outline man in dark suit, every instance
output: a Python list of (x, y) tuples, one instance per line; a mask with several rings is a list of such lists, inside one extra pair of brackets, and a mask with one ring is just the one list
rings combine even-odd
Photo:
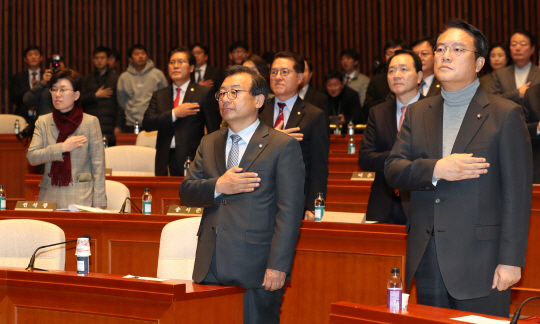
[(513, 102), (486, 93), (479, 85), (477, 74), (483, 66), (488, 52), (487, 39), (481, 31), (461, 20), (452, 20), (438, 39), (435, 51), (435, 74), (442, 86), (441, 95), (421, 100), (409, 107), (396, 142), (385, 164), (385, 176), (391, 187), (411, 191), (411, 217), (408, 226), (406, 273), (406, 282), (409, 286), (415, 276), (419, 303), (434, 306), (507, 317), (510, 310), (510, 287), (519, 281), (525, 260), (532, 195), (532, 162), (530, 142), (521, 107)]
[(540, 184), (540, 113), (540, 84), (538, 84), (533, 86), (526, 91), (522, 107), (524, 111), (527, 126), (531, 140), (533, 157), (533, 184)]
[(185, 206), (204, 207), (199, 231), (193, 278), (196, 283), (220, 283), (225, 285), (240, 286), (248, 290), (244, 295), (244, 324), (279, 323), (279, 313), (285, 282), (290, 276), (303, 210), (303, 196), (304, 166), (298, 162), (301, 158), (301, 150), (297, 140), (273, 129), (258, 119), (258, 110), (263, 106), (268, 94), (268, 85), (265, 79), (249, 68), (241, 66), (231, 66), (226, 71), (226, 77), (217, 96), (222, 117), (230, 127), (205, 136), (198, 149), (194, 162), (180, 188), (180, 198)]
[(23, 95), (30, 90), (34, 82), (41, 80), (42, 76), (41, 66), (42, 60), (42, 55), (41, 50), (38, 46), (30, 45), (23, 51), (23, 59), (28, 68), (27, 70), (16, 74), (12, 77), (10, 85), (10, 98), (12, 105), (16, 105), (13, 113), (24, 118), (28, 123), (35, 119), (34, 114), (34, 107), (29, 107), (23, 103)]
[(190, 81), (190, 73), (194, 70), (195, 60), (190, 50), (184, 47), (178, 47), (169, 52), (168, 72), (173, 84), (153, 93), (149, 106), (144, 115), (142, 130), (148, 131), (158, 131), (156, 146), (155, 176), (184, 176), (184, 163), (187, 157), (193, 158), (201, 139), (204, 135), (205, 125), (209, 133), (219, 129), (220, 117), (216, 101), (213, 94), (209, 93), (209, 89)]
[(385, 101), (390, 92), (387, 80), (386, 73), (386, 63), (390, 57), (394, 55), (395, 51), (406, 48), (406, 44), (403, 40), (399, 39), (391, 39), (385, 44), (384, 49), (384, 57), (385, 59), (383, 63), (384, 68), (382, 69), (382, 73), (372, 77), (367, 89), (366, 94), (366, 98), (363, 107), (367, 114), (370, 108), (376, 105)]
[(540, 83), (540, 68), (532, 63), (531, 59), (535, 52), (536, 38), (533, 34), (528, 31), (522, 30), (518, 30), (513, 33), (510, 39), (510, 53), (512, 58), (513, 64), (500, 69), (493, 74), (494, 81), (491, 92), (495, 94), (502, 95), (502, 97), (513, 101), (521, 105), (526, 92), (530, 87)]
[(435, 40), (428, 37), (424, 37), (419, 39), (412, 43), (411, 47), (413, 52), (414, 52), (421, 58), (422, 64), (423, 79), (420, 85), (419, 93), (425, 97), (435, 96), (440, 94), (440, 84), (435, 77), (434, 70), (434, 56), (433, 49), (435, 46)]
[(359, 158), (358, 162), (362, 170), (370, 172), (377, 172), (372, 185), (366, 213), (366, 220), (397, 224), (406, 224), (409, 213), (409, 199), (410, 193), (406, 191), (399, 191), (389, 186), (384, 177), (384, 163), (390, 152), (396, 140), (397, 133), (401, 127), (408, 106), (423, 98), (419, 91), (418, 85), (421, 83), (423, 76), (421, 59), (417, 54), (409, 50), (399, 50), (388, 60), (387, 77), (389, 86), (392, 92), (396, 94), (396, 99), (389, 99), (370, 110), (366, 128), (363, 134), (359, 150)]
[(329, 99), (329, 103), (330, 123), (332, 124), (345, 126), (350, 120), (355, 124), (365, 124), (367, 119), (367, 114), (365, 114), (361, 106), (359, 94), (355, 91), (343, 83), (342, 77), (342, 73), (335, 71), (330, 71), (324, 76), (323, 80), (325, 87), (325, 93)]
[(305, 64), (304, 77), (298, 88), (298, 94), (300, 98), (309, 103), (322, 110), (325, 114), (328, 123), (329, 112), (328, 101), (328, 96), (323, 92), (319, 90), (314, 88), (310, 85), (310, 81), (313, 75), (313, 64), (308, 58), (304, 58)]
[(195, 68), (191, 75), (191, 80), (199, 84), (207, 87), (211, 89), (210, 93), (215, 93), (220, 86), (223, 79), (223, 73), (220, 68), (208, 65), (209, 54), (209, 50), (208, 46), (198, 43), (194, 43), (190, 48), (195, 58), (196, 62)]
[(277, 129), (294, 137), (300, 141), (305, 169), (305, 184), (304, 188), (305, 200), (305, 208), (304, 219), (314, 219), (314, 202), (319, 192), (326, 196), (327, 187), (328, 169), (329, 138), (327, 134), (327, 125), (323, 111), (298, 97), (298, 85), (303, 81), (305, 65), (304, 60), (300, 55), (290, 52), (280, 52), (275, 55), (270, 74), (270, 86), (276, 97), (268, 101), (261, 114), (261, 118), (267, 126)]

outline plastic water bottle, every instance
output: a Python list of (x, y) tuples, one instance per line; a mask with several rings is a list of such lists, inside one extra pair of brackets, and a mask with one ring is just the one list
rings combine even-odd
[(0, 185), (0, 211), (6, 210), (6, 191), (4, 189), (4, 185)]
[(19, 135), (20, 131), (20, 124), (18, 118), (15, 122), (14, 127), (14, 133), (17, 135)]
[(322, 192), (318, 192), (320, 193), (317, 193), (317, 197), (315, 200), (315, 221), (321, 221), (324, 214), (325, 208), (325, 201), (323, 197), (323, 193)]
[(145, 188), (144, 191), (144, 193), (142, 197), (142, 203), (143, 211), (142, 209), (143, 214), (148, 215), (152, 214), (152, 195), (150, 194), (150, 190), (149, 188)]
[(348, 144), (348, 154), (355, 154), (355, 143), (354, 138), (351, 134)]
[(402, 307), (402, 281), (400, 275), (400, 268), (391, 268), (391, 275), (388, 280), (387, 287), (387, 308), (396, 311), (401, 311)]
[(136, 121), (134, 127), (134, 132), (135, 134), (139, 134), (139, 123), (140, 122)]
[(104, 135), (103, 138), (103, 144), (105, 149), (108, 148), (108, 141), (106, 137)]
[(189, 169), (190, 165), (192, 161), (191, 162), (191, 157), (188, 156), (186, 159), (185, 163), (184, 164), (184, 177), (187, 176), (187, 173)]
[(353, 136), (354, 134), (354, 125), (352, 121), (352, 119), (348, 124), (348, 135)]

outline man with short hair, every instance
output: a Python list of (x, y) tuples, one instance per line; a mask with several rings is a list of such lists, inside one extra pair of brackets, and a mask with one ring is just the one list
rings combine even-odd
[[(327, 134), (327, 122), (323, 111), (298, 97), (298, 87), (304, 78), (305, 63), (303, 58), (297, 54), (288, 51), (276, 53), (270, 73), (270, 86), (276, 97), (268, 101), (261, 113), (261, 118), (267, 126), (272, 127), (296, 138), (300, 141), (305, 169), (305, 181), (304, 192), (305, 196), (304, 219), (314, 219), (314, 202), (319, 192), (326, 196), (327, 187), (328, 169), (329, 138)], [(302, 219), (302, 214), (297, 216)]]
[(353, 49), (346, 49), (341, 52), (341, 65), (343, 72), (343, 84), (347, 86), (355, 91), (359, 94), (360, 100), (360, 104), (363, 105), (365, 100), (367, 88), (369, 84), (370, 80), (367, 76), (361, 73), (358, 69), (358, 62), (360, 58), (359, 54)]
[(185, 47), (177, 47), (169, 52), (168, 72), (173, 84), (165, 88), (155, 91), (151, 98), (149, 106), (144, 115), (142, 130), (149, 132), (158, 130), (156, 145), (155, 170), (155, 176), (184, 176), (184, 163), (187, 157), (194, 158), (198, 146), (205, 133), (205, 126), (209, 133), (219, 129), (221, 118), (214, 95), (209, 88), (193, 82), (190, 76), (195, 66), (195, 59), (190, 50)]
[(244, 324), (277, 324), (286, 280), (289, 280), (301, 223), (300, 215), (303, 211), (303, 197), (304, 165), (298, 161), (303, 157), (297, 140), (269, 127), (257, 118), (268, 95), (268, 85), (265, 79), (249, 68), (242, 66), (231, 66), (225, 71), (226, 76), (216, 96), (222, 116), (229, 127), (212, 133), (203, 138), (187, 175), (180, 187), (180, 198), (186, 207), (204, 207), (199, 231), (193, 278), (196, 283), (219, 283), (232, 286), (240, 286), (248, 290), (244, 294)]
[(98, 46), (93, 53), (93, 59), (95, 70), (85, 75), (83, 79), (81, 98), (83, 111), (88, 114), (98, 117), (100, 123), (102, 134), (107, 138), (109, 147), (116, 145), (115, 128), (117, 128), (116, 133), (120, 132), (122, 124), (119, 124), (117, 119), (121, 119), (123, 111), (119, 106), (116, 99), (116, 87), (118, 79), (118, 74), (110, 69), (108, 65), (108, 60), (110, 56), (110, 50), (103, 46)]
[(28, 68), (27, 70), (16, 74), (12, 77), (10, 85), (10, 100), (12, 105), (15, 105), (13, 113), (22, 117), (28, 122), (34, 119), (34, 107), (25, 105), (23, 102), (23, 97), (26, 92), (30, 90), (34, 82), (41, 80), (42, 74), (41, 68), (42, 58), (42, 53), (40, 47), (34, 45), (30, 45), (23, 51), (23, 58), (24, 62)]
[(229, 46), (228, 52), (229, 50), (229, 58), (231, 62), (231, 65), (242, 65), (244, 61), (249, 55), (249, 48), (246, 42), (242, 40), (241, 40), (233, 42), (230, 46)]
[(420, 93), (425, 97), (429, 97), (434, 96), (440, 94), (440, 86), (439, 82), (435, 79), (434, 68), (434, 56), (433, 49), (435, 46), (435, 40), (431, 38), (427, 37), (423, 37), (413, 42), (411, 46), (413, 51), (419, 56), (422, 61), (422, 65), (423, 79), (420, 85)]
[(415, 276), (419, 303), (434, 306), (505, 317), (510, 315), (510, 287), (519, 281), (525, 261), (532, 196), (532, 169), (531, 146), (521, 107), (513, 102), (487, 93), (479, 85), (478, 74), (484, 65), (488, 52), (487, 38), (480, 30), (461, 20), (452, 20), (437, 40), (435, 51), (435, 74), (442, 87), (441, 95), (421, 100), (407, 108), (402, 126), (395, 144), (385, 164), (385, 177), (390, 186), (398, 189), (411, 191), (411, 215), (406, 228), (408, 232), (405, 283), (410, 286)]
[(167, 87), (167, 81), (162, 71), (154, 67), (153, 61), (148, 58), (146, 47), (140, 44), (136, 44), (128, 50), (129, 65), (126, 71), (121, 74), (118, 80), (117, 89), (117, 99), (120, 106), (125, 111), (125, 119), (124, 132), (129, 133), (133, 133), (135, 123), (142, 124), (144, 114), (148, 106), (153, 93), (158, 90)]
[(540, 83), (540, 68), (532, 63), (531, 59), (535, 51), (536, 41), (536, 37), (528, 31), (522, 30), (517, 30), (512, 35), (510, 39), (510, 53), (512, 58), (513, 64), (506, 67), (502, 68), (495, 72), (493, 76), (494, 82), (491, 92), (494, 94), (502, 95), (502, 97), (513, 101), (521, 105), (526, 92), (530, 87)]
[(359, 149), (359, 157), (358, 162), (362, 171), (377, 172), (372, 185), (366, 213), (366, 220), (395, 224), (406, 224), (409, 213), (409, 201), (410, 193), (406, 191), (400, 191), (388, 185), (384, 177), (384, 163), (394, 145), (408, 106), (425, 97), (419, 92), (418, 85), (423, 80), (422, 61), (415, 52), (408, 50), (397, 50), (387, 63), (387, 79), (390, 88), (397, 98), (390, 98), (385, 102), (374, 107), (370, 111), (366, 127), (364, 131)]
[(313, 64), (308, 58), (304, 58), (305, 64), (304, 77), (298, 88), (298, 94), (300, 98), (309, 103), (317, 107), (322, 110), (325, 114), (328, 123), (329, 112), (328, 111), (328, 97), (325, 93), (321, 91), (316, 89), (310, 85), (310, 81), (313, 75)]
[(190, 48), (191, 51), (195, 58), (196, 62), (195, 68), (191, 75), (191, 80), (199, 84), (207, 87), (211, 89), (210, 93), (215, 93), (220, 86), (223, 79), (223, 73), (220, 68), (208, 65), (209, 53), (209, 47), (200, 43), (194, 43)]
[(109, 51), (109, 56), (107, 62), (110, 71), (112, 71), (118, 74), (118, 72), (120, 68), (120, 64), (121, 56), (119, 52), (114, 48), (110, 48)]
[[(376, 105), (385, 101), (387, 96), (391, 93), (388, 85), (386, 73), (386, 64), (383, 73), (375, 76), (371, 79), (366, 92), (366, 99), (364, 103), (364, 110), (367, 115), (371, 107)], [(385, 57), (384, 64), (394, 55), (395, 51), (406, 48), (406, 44), (403, 40), (399, 39), (391, 39), (385, 44), (383, 52)]]

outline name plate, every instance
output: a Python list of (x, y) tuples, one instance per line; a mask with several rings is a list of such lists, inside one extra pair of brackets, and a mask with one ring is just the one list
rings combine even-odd
[(55, 211), (56, 209), (56, 203), (54, 202), (48, 202), (26, 201), (18, 201), (16, 205), (15, 210), (32, 211)]
[(367, 180), (371, 181), (374, 180), (375, 176), (375, 172), (353, 172), (351, 179), (352, 180)]
[(202, 214), (204, 210), (204, 208), (200, 207), (189, 207), (174, 205), (170, 205), (166, 215), (177, 216), (202, 216)]

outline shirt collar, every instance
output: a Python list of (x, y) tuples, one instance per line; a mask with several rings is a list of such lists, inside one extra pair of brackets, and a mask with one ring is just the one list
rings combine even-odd
[(176, 89), (180, 88), (183, 91), (184, 95), (187, 91), (187, 88), (190, 81), (190, 80), (186, 81), (185, 83), (178, 87), (179, 86), (176, 86), (173, 82), (173, 91), (176, 92)]
[(516, 66), (515, 67), (515, 71), (523, 72), (527, 71), (531, 68), (532, 62), (530, 62), (522, 68), (520, 68)]
[(203, 72), (206, 70), (207, 66), (206, 62), (205, 64), (204, 64), (201, 66), (197, 68), (196, 66), (195, 69), (195, 73), (197, 70), (201, 70)]
[[(241, 138), (245, 143), (249, 143), (250, 140), (260, 123), (259, 117), (258, 119), (257, 117), (256, 121), (249, 126), (237, 133)], [(235, 134), (229, 127), (228, 132), (228, 137), (227, 141), (231, 141), (231, 140), (230, 136), (234, 134)]]
[(412, 104), (418, 101), (420, 97), (420, 91), (417, 92), (417, 93), (409, 103), (401, 103), (397, 98), (396, 96), (396, 101), (397, 107), (398, 109), (404, 106), (407, 106)]
[(298, 93), (297, 93), (292, 97), (290, 98), (285, 101), (280, 101), (276, 96), (276, 100), (275, 107), (277, 107), (277, 103), (280, 102), (284, 102), (286, 105), (286, 109), (290, 110), (288, 111), (292, 110), (293, 107), (298, 97)]
[(428, 89), (430, 88), (435, 76), (433, 73), (431, 76), (427, 77), (423, 80), (426, 85)]
[(309, 88), (309, 84), (307, 84), (298, 92), (298, 96), (302, 98), (303, 99), (304, 99), (306, 95)]

